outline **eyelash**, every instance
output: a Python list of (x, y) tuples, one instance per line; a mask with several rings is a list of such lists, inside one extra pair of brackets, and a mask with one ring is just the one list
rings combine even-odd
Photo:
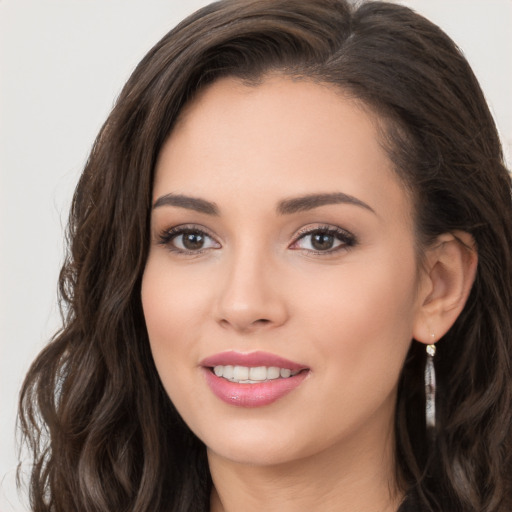
[(305, 249), (298, 248), (293, 250), (303, 250), (308, 252), (309, 254), (325, 256), (331, 255), (340, 251), (347, 250), (355, 246), (357, 242), (355, 235), (339, 227), (330, 226), (324, 225), (326, 226), (317, 226), (313, 228), (305, 228), (299, 232), (297, 236), (291, 245), (292, 249), (295, 244), (309, 236), (318, 235), (316, 234), (332, 236), (342, 243), (338, 246), (324, 251), (319, 250)]
[[(211, 248), (204, 248), (196, 250), (188, 250), (179, 248), (173, 245), (173, 241), (180, 236), (189, 233), (203, 236), (215, 241), (214, 237), (202, 228), (192, 225), (182, 225), (164, 230), (158, 235), (158, 244), (162, 245), (167, 247), (169, 251), (179, 254), (188, 255), (200, 255)], [(218, 242), (214, 242), (219, 245)]]
[[(313, 228), (305, 228), (299, 232), (289, 247), (293, 250), (302, 250), (314, 255), (327, 256), (340, 251), (349, 249), (357, 244), (357, 238), (351, 233), (339, 227), (327, 226), (317, 226)], [(197, 250), (188, 250), (177, 247), (173, 245), (173, 241), (179, 237), (188, 233), (202, 236), (212, 240), (220, 247), (219, 243), (215, 241), (215, 238), (202, 228), (192, 225), (182, 225), (167, 229), (162, 231), (158, 236), (158, 244), (167, 247), (169, 251), (183, 255), (199, 255), (215, 247), (201, 248)], [(298, 248), (293, 248), (301, 239), (318, 234), (332, 236), (342, 244), (327, 250), (317, 250)]]

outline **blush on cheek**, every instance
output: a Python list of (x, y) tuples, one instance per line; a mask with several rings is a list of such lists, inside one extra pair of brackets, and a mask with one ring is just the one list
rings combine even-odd
[(384, 260), (384, 265), (374, 265), (373, 269), (361, 271), (356, 270), (350, 275), (341, 276), (342, 285), (324, 287), (322, 295), (317, 295), (309, 305), (309, 314), (316, 310), (316, 317), (311, 317), (311, 325), (318, 327), (310, 332), (316, 350), (322, 351), (325, 361), (336, 360), (345, 368), (347, 379), (351, 375), (358, 380), (354, 372), (373, 380), (386, 373), (398, 374), (404, 359), (397, 354), (405, 355), (412, 340), (412, 324), (414, 301), (412, 290), (404, 274), (415, 275), (415, 269), (409, 264), (410, 269), (399, 268), (397, 264), (386, 265)]

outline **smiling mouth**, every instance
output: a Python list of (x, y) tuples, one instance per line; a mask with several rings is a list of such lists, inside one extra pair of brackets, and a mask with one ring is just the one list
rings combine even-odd
[(253, 367), (234, 365), (218, 365), (209, 368), (216, 376), (225, 379), (230, 382), (244, 384), (259, 384), (270, 381), (280, 379), (286, 379), (294, 376), (305, 370), (292, 370), (288, 368), (283, 368), (275, 366), (263, 366)]
[(248, 353), (233, 351), (227, 351), (206, 358), (200, 363), (207, 385), (216, 397), (232, 406), (247, 408), (267, 406), (289, 394), (303, 383), (311, 372), (311, 368), (303, 364), (295, 362), (268, 352), (257, 351)]

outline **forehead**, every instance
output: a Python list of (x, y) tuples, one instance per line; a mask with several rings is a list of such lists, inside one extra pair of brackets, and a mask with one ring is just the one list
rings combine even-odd
[(409, 214), (409, 206), (406, 194), (379, 139), (378, 120), (370, 110), (335, 86), (275, 76), (266, 79), (257, 85), (246, 85), (237, 79), (225, 78), (217, 81), (200, 93), (183, 111), (179, 122), (162, 148), (157, 165), (154, 189), (154, 198), (166, 193), (190, 193), (216, 201), (235, 201), (241, 193), (246, 203), (253, 199), (261, 205), (274, 205), (278, 199), (306, 193), (341, 192), (355, 196), (367, 203), (376, 205), (380, 210), (402, 207), (402, 213)]

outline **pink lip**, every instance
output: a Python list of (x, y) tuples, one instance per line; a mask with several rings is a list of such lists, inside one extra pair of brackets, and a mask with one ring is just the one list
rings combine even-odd
[[(221, 400), (231, 405), (242, 407), (258, 407), (268, 405), (283, 397), (299, 386), (309, 374), (307, 367), (272, 354), (262, 352), (242, 353), (231, 351), (214, 355), (203, 360), (201, 364), (206, 381), (212, 392)], [(238, 383), (229, 381), (221, 377), (217, 377), (210, 368), (218, 365), (226, 365), (254, 367), (261, 366), (287, 368), (293, 371), (301, 372), (291, 377), (271, 380), (256, 384)]]
[(293, 371), (298, 371), (309, 368), (307, 366), (286, 359), (273, 354), (259, 351), (248, 353), (244, 353), (233, 351), (228, 351), (208, 357), (201, 362), (199, 366), (208, 367), (212, 367), (220, 365), (226, 365), (254, 367), (261, 366), (287, 368)]

